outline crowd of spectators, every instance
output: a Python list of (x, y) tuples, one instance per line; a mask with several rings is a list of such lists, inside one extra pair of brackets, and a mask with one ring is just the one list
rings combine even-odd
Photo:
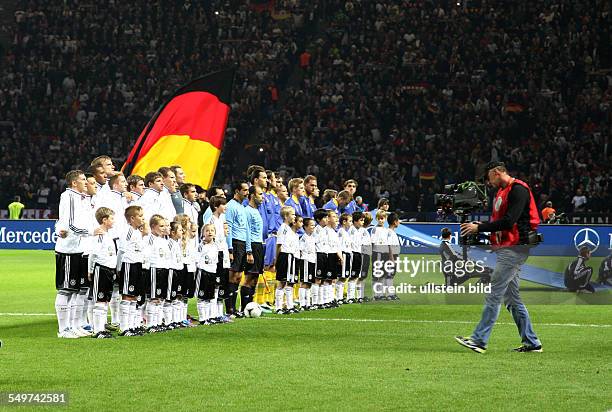
[(110, 154), (120, 165), (126, 157), (143, 127), (158, 107), (174, 90), (198, 76), (228, 67), (237, 67), (231, 114), (219, 171), (220, 175), (234, 163), (245, 133), (256, 129), (259, 118), (290, 74), (305, 16), (292, 10), (303, 10), (299, 1), (277, 2), (275, 10), (252, 8), (244, 1), (90, 1), (68, 0), (60, 2), (30, 0), (19, 2), (10, 36), (13, 41), (4, 57), (0, 77), (0, 188), (2, 204), (19, 194), (28, 207), (55, 207), (63, 187), (62, 176), (72, 168), (86, 166), (86, 161), (100, 154)]
[[(404, 210), (434, 211), (433, 196), (444, 184), (482, 177), (484, 165), (492, 160), (504, 160), (517, 176), (530, 183), (540, 206), (551, 199), (561, 211), (610, 212), (612, 187), (610, 133), (612, 82), (609, 21), (610, 3), (603, 1), (510, 2), (504, 1), (475, 2), (391, 1), (337, 1), (327, 2), (331, 18), (325, 32), (309, 45), (301, 84), (288, 90), (289, 100), (275, 115), (264, 137), (271, 148), (267, 160), (275, 167), (291, 164), (299, 174), (315, 171), (328, 186), (337, 186), (344, 177), (354, 177), (361, 183), (358, 192), (368, 199), (389, 195), (393, 205)], [(586, 203), (578, 205), (575, 200), (576, 193), (586, 196)]]
[[(168, 94), (191, 78), (234, 63), (239, 66), (225, 145), (215, 180), (223, 185), (238, 177), (235, 156), (246, 145), (260, 147), (249, 160), (292, 176), (316, 174), (321, 188), (339, 188), (344, 180), (354, 177), (359, 183), (357, 193), (372, 205), (381, 197), (389, 197), (394, 210), (435, 212), (433, 196), (444, 184), (480, 178), (485, 164), (492, 160), (504, 160), (514, 175), (530, 183), (541, 209), (550, 200), (558, 211), (587, 211), (610, 214), (612, 206), (612, 153), (610, 145), (612, 82), (609, 2), (564, 0), (535, 2), (488, 1), (364, 0), (278, 1), (255, 7), (239, 1), (211, 1), (47, 2), (34, 0), (21, 2), (13, 35), (14, 41), (0, 73), (0, 158), (3, 162), (1, 191), (8, 198), (19, 194), (30, 208), (57, 200), (61, 175), (84, 160), (106, 152), (118, 160), (124, 159), (147, 119)], [(304, 36), (305, 28), (317, 27), (314, 35)]]

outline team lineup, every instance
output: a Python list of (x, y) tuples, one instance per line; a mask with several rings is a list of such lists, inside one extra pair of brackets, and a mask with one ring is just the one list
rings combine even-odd
[[(65, 177), (67, 189), (60, 196), (59, 218), (56, 225), (56, 309), (59, 338), (112, 338), (115, 330), (122, 336), (137, 336), (185, 327), (227, 323), (252, 312), (258, 282), (263, 282), (268, 291), (267, 275), (276, 282), (273, 297), (275, 314), (292, 314), (300, 311), (332, 308), (347, 304), (367, 302), (365, 282), (372, 263), (392, 261), (400, 254), (400, 244), (395, 230), (399, 225), (398, 215), (388, 212), (389, 202), (382, 198), (374, 215), (352, 200), (358, 183), (349, 179), (340, 192), (327, 188), (317, 208), (319, 193), (316, 176), (290, 179), (285, 187), (280, 176), (260, 166), (250, 166), (246, 172), (249, 181), (234, 182), (229, 201), (220, 186), (208, 189), (208, 207), (202, 207), (196, 185), (187, 182), (181, 166), (162, 167), (143, 176), (133, 175), (126, 177), (115, 169), (110, 156), (99, 156), (92, 161), (87, 171), (71, 170)], [(392, 287), (395, 270), (383, 270), (372, 278), (373, 300), (396, 300)], [(197, 317), (188, 315), (188, 299), (196, 299)]]

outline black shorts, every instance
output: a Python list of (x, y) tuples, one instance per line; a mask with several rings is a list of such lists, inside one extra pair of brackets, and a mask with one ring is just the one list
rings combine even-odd
[(223, 268), (223, 253), (221, 250), (219, 253), (219, 257), (217, 265), (215, 281), (216, 286), (219, 290), (218, 297), (220, 299), (225, 299), (227, 286), (229, 282), (229, 268)]
[(81, 290), (82, 289), (86, 289), (90, 287), (91, 287), (91, 282), (88, 278), (88, 255), (82, 255), (81, 258), (81, 276), (79, 280)]
[(282, 282), (286, 282), (292, 284), (297, 283), (298, 280), (297, 277), (295, 259), (293, 255), (285, 252), (280, 252), (276, 264), (276, 280)]
[(342, 269), (341, 263), (337, 253), (328, 253), (327, 272), (327, 279), (337, 279), (341, 273)]
[(183, 269), (178, 270), (176, 269), (169, 269), (168, 286), (168, 299), (173, 300), (182, 295), (184, 286), (184, 279), (185, 277)]
[(166, 299), (168, 295), (168, 287), (169, 269), (161, 268), (149, 268), (149, 278), (150, 280), (148, 294), (151, 299)]
[(328, 256), (326, 253), (318, 252), (317, 251), (317, 255), (316, 270), (315, 277), (318, 279), (326, 279), (327, 277)]
[(87, 271), (87, 266), (82, 270), (82, 253), (72, 254), (66, 254), (58, 252), (55, 252), (56, 270), (56, 289), (69, 289), (76, 290), (80, 289), (82, 273)]
[(231, 267), (230, 269), (234, 272), (244, 272), (246, 267), (246, 243), (243, 241), (233, 239), (232, 242), (232, 249), (233, 259), (231, 263)]
[(184, 282), (183, 287), (184, 285), (183, 296), (185, 298), (194, 298), (195, 276), (195, 272), (190, 272), (187, 265), (185, 265), (183, 270), (184, 274)]
[(386, 264), (389, 260), (389, 253), (384, 253), (374, 251), (372, 257), (372, 263), (373, 267), (372, 274), (374, 279), (377, 279), (393, 277), (395, 271), (387, 271)]
[(151, 280), (150, 269), (143, 267), (141, 273), (140, 279), (139, 290), (137, 297), (137, 305), (145, 305), (146, 299), (150, 292), (151, 288)]
[(131, 263), (123, 262), (121, 266), (119, 274), (118, 273), (119, 290), (122, 295), (133, 296), (137, 296), (141, 293), (142, 275), (142, 263)]
[(362, 264), (362, 257), (361, 253), (357, 252), (353, 252), (352, 254), (351, 269), (350, 278), (352, 279), (356, 279), (360, 277), (361, 270)]
[(215, 291), (215, 282), (216, 274), (205, 271), (199, 268), (196, 273), (195, 279), (194, 296), (202, 300), (210, 300), (214, 299)]
[(359, 275), (359, 279), (366, 279), (368, 275), (370, 267), (371, 256), (367, 254), (361, 254), (361, 270)]
[(299, 281), (305, 283), (310, 283), (314, 282), (316, 270), (316, 263), (307, 261), (302, 259), (298, 259), (296, 264), (298, 269)]
[(94, 270), (92, 280), (92, 287), (90, 290), (90, 296), (94, 301), (105, 302), (110, 302), (113, 291), (113, 284), (115, 276), (115, 269), (112, 269), (96, 264)]
[(251, 264), (247, 263), (246, 266), (245, 272), (249, 274), (258, 275), (263, 274), (264, 262), (264, 247), (263, 243), (251, 243), (252, 249), (252, 255), (255, 263)]
[(342, 252), (342, 256), (343, 258), (341, 264), (341, 269), (339, 274), (339, 278), (342, 279), (348, 279), (351, 277), (351, 273), (352, 253)]

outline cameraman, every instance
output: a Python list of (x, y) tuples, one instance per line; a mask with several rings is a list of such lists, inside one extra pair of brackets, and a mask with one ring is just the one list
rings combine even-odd
[(540, 222), (539, 213), (529, 186), (524, 182), (510, 176), (503, 162), (491, 162), (486, 167), (488, 180), (492, 186), (498, 188), (493, 204), (493, 209), (490, 222), (461, 223), (461, 236), (485, 232), (491, 232), (491, 243), (497, 255), (497, 264), (491, 276), (491, 291), (486, 297), (481, 319), (470, 337), (455, 337), (458, 343), (479, 353), (484, 353), (493, 327), (498, 317), (502, 300), (512, 316), (520, 332), (522, 345), (514, 350), (518, 352), (542, 352), (541, 343), (534, 332), (527, 309), (522, 302), (519, 292), (519, 270), (528, 258), (529, 244), (535, 244), (535, 231)]
[(463, 283), (472, 278), (479, 278), (481, 283), (488, 284), (490, 282), (491, 268), (482, 268), (483, 270), (476, 270), (469, 274), (465, 269), (466, 265), (461, 254), (452, 248), (450, 244), (451, 235), (451, 231), (446, 227), (442, 229), (441, 234), (442, 241), (439, 248), (439, 252), (441, 257), (441, 264), (446, 286), (455, 286)]

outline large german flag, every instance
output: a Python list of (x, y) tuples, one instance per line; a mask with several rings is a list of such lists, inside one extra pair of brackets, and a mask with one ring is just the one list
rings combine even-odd
[(160, 107), (141, 133), (122, 168), (124, 175), (137, 174), (142, 176), (163, 166), (180, 165), (186, 173), (188, 181), (206, 188), (212, 183), (218, 159), (221, 151), (230, 108), (231, 89), (235, 70), (232, 69), (213, 73), (195, 80), (177, 90), (171, 98)]

